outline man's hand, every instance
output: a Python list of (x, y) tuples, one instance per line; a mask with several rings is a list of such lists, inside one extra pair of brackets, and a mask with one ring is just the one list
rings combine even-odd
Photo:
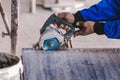
[[(74, 20), (74, 15), (68, 12), (60, 12), (62, 13), (57, 13), (56, 16), (58, 16), (60, 18), (64, 19), (68, 22), (70, 23), (74, 23), (75, 19)], [(67, 32), (69, 32), (69, 27), (67, 25), (61, 24), (58, 26), (60, 27), (66, 31)]]
[(75, 37), (79, 35), (86, 36), (84, 35), (88, 35), (94, 33), (94, 26), (95, 22), (91, 21), (87, 21), (85, 22), (79, 21), (81, 22), (77, 22), (76, 25), (78, 26), (82, 26), (84, 28), (81, 30), (75, 31), (74, 36)]
[(74, 15), (68, 12), (63, 12), (56, 14), (59, 18), (63, 18), (64, 19), (70, 23), (74, 23), (75, 20)]
[[(82, 25), (83, 29), (81, 30), (75, 31), (74, 36), (75, 37), (79, 35), (86, 36), (84, 35), (88, 35), (94, 33), (94, 26), (95, 22), (91, 21), (89, 21), (83, 22), (82, 21), (75, 23), (77, 25), (75, 26), (80, 26), (81, 27)], [(75, 18), (73, 14), (66, 12), (60, 12), (62, 13), (58, 13), (56, 16), (60, 17), (58, 18), (63, 18), (64, 19), (70, 23), (74, 23), (75, 21)], [(68, 28), (68, 27), (62, 24), (63, 25), (61, 25), (63, 29), (67, 30)]]

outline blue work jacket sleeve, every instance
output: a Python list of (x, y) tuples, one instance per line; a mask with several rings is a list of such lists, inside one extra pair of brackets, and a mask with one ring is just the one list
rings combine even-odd
[(104, 26), (104, 32), (107, 37), (110, 38), (120, 39), (120, 0), (103, 0), (97, 4), (94, 5), (87, 9), (83, 9), (83, 10), (76, 12), (78, 13), (82, 16), (82, 20), (89, 21), (106, 21), (105, 25)]
[(108, 38), (119, 39), (120, 39), (120, 20), (115, 20), (117, 21), (107, 21), (104, 25), (104, 30), (105, 34)]
[(87, 9), (84, 9), (78, 12), (82, 15), (83, 19), (84, 20), (88, 20), (92, 21), (90, 20), (95, 21), (103, 21), (110, 20), (108, 21), (113, 20), (120, 19), (120, 0), (103, 0), (97, 4), (94, 5)]

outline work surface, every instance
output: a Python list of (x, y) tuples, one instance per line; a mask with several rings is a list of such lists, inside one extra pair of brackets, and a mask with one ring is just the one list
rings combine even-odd
[(59, 51), (35, 51), (28, 49), (23, 49), (23, 62), (24, 66), (25, 80), (120, 80), (120, 49), (78, 49)]

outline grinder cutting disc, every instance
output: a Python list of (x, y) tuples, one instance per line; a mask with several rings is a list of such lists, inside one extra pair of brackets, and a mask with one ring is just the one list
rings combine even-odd
[(62, 48), (61, 47), (65, 42), (64, 41), (64, 37), (61, 32), (57, 29), (56, 29), (52, 26), (51, 25), (47, 27), (45, 31), (41, 34), (41, 36), (39, 40), (39, 45), (40, 49), (47, 50), (54, 50)]
[(55, 38), (51, 38), (44, 41), (44, 49), (47, 50), (55, 50), (59, 48), (59, 41)]

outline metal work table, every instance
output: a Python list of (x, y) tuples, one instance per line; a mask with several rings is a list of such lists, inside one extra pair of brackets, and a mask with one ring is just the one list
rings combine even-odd
[(23, 52), (23, 58), (24, 72), (25, 80), (120, 80), (120, 49), (74, 49), (70, 50), (54, 51), (34, 51), (30, 49), (23, 49), (22, 54)]

